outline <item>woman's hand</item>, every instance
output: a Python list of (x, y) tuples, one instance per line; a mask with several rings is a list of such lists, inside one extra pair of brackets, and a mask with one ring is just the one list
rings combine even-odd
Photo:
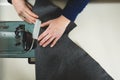
[(44, 47), (46, 47), (49, 43), (51, 48), (52, 47), (53, 47), (59, 39), (60, 39), (64, 32), (67, 26), (70, 22), (70, 20), (61, 15), (61, 16), (55, 19), (47, 21), (47, 22), (41, 24), (41, 27), (49, 26), (48, 27), (38, 38), (39, 44)]
[(31, 11), (32, 10), (32, 6), (27, 2), (25, 1), (27, 0), (12, 0), (12, 3), (16, 10), (19, 16), (25, 21), (29, 23), (35, 23), (35, 22), (38, 17), (36, 14)]

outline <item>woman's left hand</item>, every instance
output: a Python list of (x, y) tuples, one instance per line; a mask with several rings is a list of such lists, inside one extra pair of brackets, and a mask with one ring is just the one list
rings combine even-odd
[(61, 16), (55, 19), (51, 20), (48, 21), (41, 24), (41, 27), (45, 27), (48, 26), (48, 27), (38, 38), (39, 44), (44, 47), (45, 47), (50, 44), (50, 47), (53, 47), (56, 43), (61, 37), (63, 34), (67, 26), (70, 22), (71, 21), (62, 15)]

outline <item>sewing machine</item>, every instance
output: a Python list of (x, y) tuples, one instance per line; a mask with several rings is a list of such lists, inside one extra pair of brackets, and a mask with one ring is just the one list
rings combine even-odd
[(1, 44), (0, 49), (0, 58), (29, 58), (29, 62), (31, 62), (35, 56), (34, 55), (34, 49), (29, 50), (25, 45), (26, 45), (26, 43), (23, 38), (26, 38), (25, 34), (23, 32), (25, 31), (31, 35), (32, 36), (34, 25), (32, 24), (27, 23), (23, 21), (0, 21), (0, 46)]

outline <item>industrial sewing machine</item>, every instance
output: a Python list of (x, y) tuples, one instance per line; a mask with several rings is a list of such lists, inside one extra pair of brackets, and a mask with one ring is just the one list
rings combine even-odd
[[(0, 21), (0, 58), (28, 58), (28, 59), (31, 64), (33, 59), (34, 61), (34, 51), (33, 47), (34, 49), (36, 45), (34, 44), (32, 48), (31, 47), (33, 38), (32, 40), (32, 34), (34, 29), (34, 25), (32, 24), (27, 23), (23, 21)], [(26, 43), (26, 41), (28, 37), (28, 41)]]
[[(37, 41), (33, 38), (34, 28), (35, 30), (34, 25), (35, 24), (30, 24), (23, 21), (0, 21), (0, 58), (29, 58), (29, 62), (33, 63), (32, 62), (32, 59), (34, 63), (36, 61), (34, 61), (35, 59), (35, 55), (34, 50), (37, 44)], [(39, 3), (42, 3), (38, 5), (37, 3), (39, 2), (35, 2), (36, 4), (37, 5), (34, 5), (33, 10), (37, 15), (41, 16), (40, 19), (43, 22), (47, 21), (51, 19), (53, 19), (61, 15), (61, 9), (57, 6), (55, 5), (50, 1), (47, 2), (43, 0), (43, 1)], [(45, 4), (48, 7), (44, 7)], [(40, 25), (39, 23), (38, 27)], [(36, 30), (38, 30), (37, 28)]]

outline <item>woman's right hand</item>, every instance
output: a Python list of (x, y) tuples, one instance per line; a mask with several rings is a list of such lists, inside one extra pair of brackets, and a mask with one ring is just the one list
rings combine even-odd
[(12, 0), (12, 3), (16, 10), (19, 16), (25, 21), (29, 23), (35, 23), (35, 22), (38, 17), (35, 13), (32, 12), (32, 6), (27, 2), (25, 1), (27, 0)]

